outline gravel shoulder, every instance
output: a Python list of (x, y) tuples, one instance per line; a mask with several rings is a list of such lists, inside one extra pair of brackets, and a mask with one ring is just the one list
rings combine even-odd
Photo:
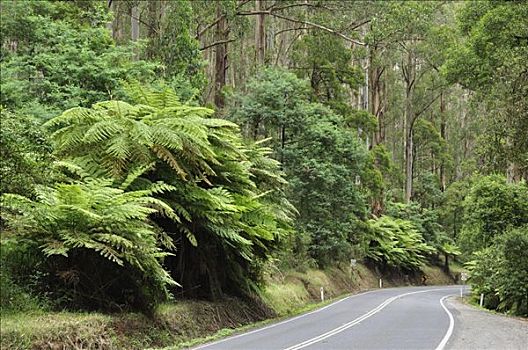
[(486, 349), (493, 350), (526, 350), (528, 347), (528, 320), (500, 315), (478, 309), (462, 302), (459, 298), (448, 298), (447, 305), (455, 319), (455, 323), (454, 332), (445, 349), (468, 350), (482, 350)]

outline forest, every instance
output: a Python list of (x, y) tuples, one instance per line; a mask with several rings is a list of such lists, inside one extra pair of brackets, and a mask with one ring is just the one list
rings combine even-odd
[(484, 294), (486, 308), (528, 317), (528, 20), (528, 4), (524, 1), (383, 1), (295, 0), (151, 1), (123, 0), (19, 1), (1, 2), (1, 142), (1, 316), (35, 311), (110, 312), (134, 311), (153, 316), (160, 305), (186, 300), (219, 300), (232, 297), (258, 302), (270, 271), (317, 269), (347, 265), (354, 258), (382, 275), (421, 277), (423, 265), (439, 265), (447, 274), (455, 261), (469, 272), (473, 294)]

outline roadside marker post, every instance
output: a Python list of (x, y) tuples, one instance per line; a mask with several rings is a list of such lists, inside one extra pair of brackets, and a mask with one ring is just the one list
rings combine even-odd
[(321, 302), (324, 302), (324, 288), (322, 287), (320, 287), (320, 290)]
[(354, 278), (354, 271), (357, 264), (357, 260), (355, 259), (350, 259), (350, 276), (351, 282)]
[(466, 280), (467, 282), (468, 276), (466, 272), (462, 272), (461, 275), (461, 279), (463, 282), (463, 284), (460, 289), (460, 297), (463, 297), (463, 291), (465, 282)]
[(381, 277), (379, 280), (379, 287), (380, 289), (383, 288), (383, 283)]
[(483, 305), (484, 298), (484, 294), (482, 293), (481, 292), (480, 299), (480, 307), (484, 306)]

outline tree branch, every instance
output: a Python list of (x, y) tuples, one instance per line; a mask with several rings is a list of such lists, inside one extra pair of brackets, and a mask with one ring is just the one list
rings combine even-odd
[(235, 41), (237, 39), (226, 39), (228, 40), (223, 40), (215, 42), (214, 42), (199, 49), (201, 51), (203, 51), (212, 47), (228, 43)]
[(274, 36), (276, 36), (285, 32), (292, 31), (301, 30), (306, 28), (303, 27), (298, 27), (294, 28), (289, 28), (281, 30), (275, 33), (274, 32)]
[(366, 44), (365, 43), (358, 41), (347, 36), (333, 29), (326, 27), (322, 25), (307, 21), (295, 19), (281, 15), (272, 12), (269, 14), (275, 17), (283, 19), (291, 22), (303, 24), (326, 31), (333, 34), (338, 36), (349, 42), (355, 43), (355, 44), (364, 46)]
[(199, 39), (203, 34), (211, 28), (220, 22), (225, 16), (225, 14), (217, 18), (211, 23), (206, 26), (206, 27), (196, 34), (195, 39)]
[(287, 5), (280, 7), (274, 7), (278, 4), (276, 3), (275, 3), (266, 10), (268, 10), (272, 12), (277, 11), (281, 11), (289, 8), (298, 7), (311, 7), (325, 9), (330, 11), (334, 11), (336, 10), (325, 6), (321, 4), (303, 3), (296, 3)]
[(350, 30), (352, 31), (366, 24), (371, 22), (371, 19), (367, 19), (360, 22), (354, 22), (352, 23), (348, 26), (343, 29), (344, 30)]
[(414, 121), (424, 112), (443, 94), (441, 93), (440, 93), (435, 97), (428, 103), (417, 113), (414, 115), (412, 123), (414, 124)]
[(159, 31), (154, 27), (148, 23), (147, 23), (141, 19), (141, 18), (130, 15), (131, 18), (135, 20), (136, 20), (142, 24), (146, 26), (150, 29), (151, 29), (157, 34), (159, 34)]
[[(217, 18), (211, 23), (206, 26), (206, 27), (196, 34), (195, 39), (199, 39), (202, 35), (214, 26), (221, 20), (226, 17), (226, 14), (222, 14), (221, 16)], [(241, 0), (239, 4), (237, 5), (236, 10), (240, 9), (240, 8), (252, 0)]]

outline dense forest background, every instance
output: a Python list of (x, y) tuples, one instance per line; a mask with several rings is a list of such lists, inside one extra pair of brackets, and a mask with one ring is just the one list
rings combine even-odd
[(1, 3), (1, 143), (2, 313), (32, 307), (80, 310), (141, 310), (148, 314), (167, 299), (196, 298), (219, 299), (226, 295), (258, 299), (265, 270), (335, 266), (359, 259), (383, 274), (418, 275), (424, 263), (442, 265), (447, 272), (453, 257), (468, 264), (474, 293), (486, 293), (486, 307), (528, 315), (528, 21), (528, 3), (521, 1), (442, 2), (438, 1), (285, 1), (257, 0), (191, 1), (93, 1), (14, 1)]

